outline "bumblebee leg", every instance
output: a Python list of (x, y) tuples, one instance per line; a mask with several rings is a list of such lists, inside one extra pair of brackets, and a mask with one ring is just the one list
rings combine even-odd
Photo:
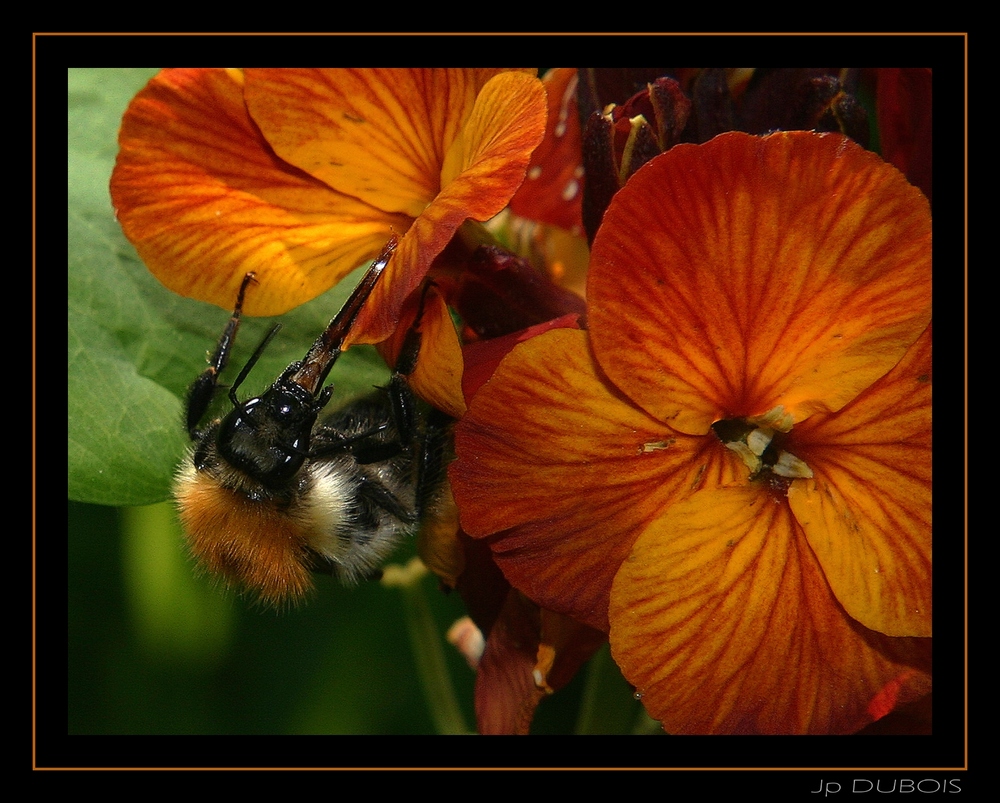
[(209, 367), (197, 378), (188, 391), (187, 402), (187, 428), (192, 439), (197, 439), (197, 426), (211, 402), (217, 387), (219, 376), (228, 363), (230, 353), (239, 325), (246, 289), (255, 279), (255, 274), (250, 272), (245, 275), (238, 292), (235, 308), (218, 342), (215, 350), (209, 360)]
[(428, 282), (423, 289), (417, 314), (405, 337), (388, 390), (395, 420), (402, 442), (414, 444), (417, 462), (416, 497), (417, 514), (420, 518), (434, 503), (445, 477), (445, 468), (450, 460), (451, 428), (454, 421), (450, 416), (434, 408), (427, 414), (422, 428), (417, 427), (417, 400), (409, 386), (408, 377), (415, 370), (422, 342), (420, 327), (427, 293), (432, 285)]
[(446, 477), (446, 468), (452, 457), (452, 441), (451, 436), (454, 419), (437, 409), (432, 409), (428, 415), (424, 428), (418, 465), (415, 497), (418, 517), (423, 517), (426, 512), (434, 507)]
[(417, 402), (408, 382), (408, 378), (415, 370), (422, 342), (422, 334), (420, 330), (427, 294), (433, 284), (428, 282), (422, 289), (417, 313), (404, 338), (390, 382), (387, 388), (395, 423), (401, 442), (405, 444), (411, 443), (417, 436)]
[(418, 513), (404, 505), (390, 490), (380, 483), (365, 478), (357, 488), (359, 497), (376, 508), (387, 512), (404, 523), (412, 524), (418, 521)]

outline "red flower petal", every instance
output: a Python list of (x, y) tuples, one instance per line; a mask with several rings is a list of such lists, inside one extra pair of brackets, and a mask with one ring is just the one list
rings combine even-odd
[(877, 110), (883, 157), (902, 171), (914, 185), (920, 188), (928, 198), (932, 198), (932, 71), (928, 68), (882, 68), (877, 70)]
[(537, 607), (512, 588), (490, 633), (477, 672), (475, 691), (475, 702), (477, 729), (482, 735), (528, 735), (535, 710), (547, 692), (536, 683), (533, 676), (539, 633), (539, 611)]
[(703, 434), (716, 419), (763, 414), (781, 403), (797, 422), (816, 411), (836, 411), (894, 366), (930, 321), (930, 216), (926, 199), (893, 168), (840, 135), (788, 132), (759, 137), (733, 132), (699, 146), (679, 145), (640, 168), (613, 200), (594, 243), (588, 288), (589, 318), (597, 360), (615, 384), (654, 417), (690, 434)]
[(544, 139), (532, 156), (525, 181), (510, 202), (511, 211), (518, 216), (553, 225), (578, 235), (582, 235), (582, 206), (583, 188), (582, 137), (577, 100), (577, 70), (573, 68), (557, 68), (547, 72), (543, 78), (548, 98), (548, 116)]
[(276, 315), (315, 297), (381, 249), (393, 230), (405, 231), (410, 220), (339, 193), (276, 157), (252, 122), (244, 105), (242, 73), (232, 70), (177, 69), (160, 72), (134, 99), (124, 117), (119, 137), (120, 151), (111, 183), (112, 198), (121, 226), (151, 272), (173, 291), (230, 309), (245, 273), (255, 271), (259, 282), (247, 297), (244, 311), (251, 315)]
[(500, 615), (490, 632), (478, 670), (475, 694), (477, 725), (481, 734), (528, 734), (536, 707), (546, 696), (563, 687), (606, 640), (606, 635), (565, 617), (540, 609), (517, 592), (511, 589)]
[(675, 498), (702, 484), (735, 479), (735, 462), (717, 439), (686, 437), (655, 421), (609, 390), (590, 356), (586, 332), (558, 328), (518, 345), (502, 362), (494, 375), (473, 398), (468, 411), (456, 428), (457, 461), (449, 471), (464, 530), (476, 538), (503, 531), (491, 540), (496, 561), (512, 584), (541, 606), (571, 616), (598, 629), (607, 629), (607, 603), (612, 578), (637, 534)]
[(814, 471), (814, 479), (794, 481), (788, 493), (790, 506), (818, 558), (834, 594), (849, 614), (867, 627), (892, 636), (930, 636), (932, 615), (931, 528), (931, 327), (891, 372), (834, 416), (815, 416), (795, 428), (795, 452)]
[(892, 639), (860, 627), (848, 617), (833, 596), (813, 552), (787, 506), (756, 484), (702, 490), (672, 507), (641, 535), (614, 581), (610, 609), (612, 653), (626, 677), (637, 687), (650, 714), (670, 733), (853, 733), (873, 719), (868, 704), (888, 682), (913, 669), (899, 688), (898, 703), (911, 700), (929, 691), (929, 639)]

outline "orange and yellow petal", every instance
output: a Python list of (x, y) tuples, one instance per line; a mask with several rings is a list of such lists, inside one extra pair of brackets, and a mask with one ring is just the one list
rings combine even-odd
[(429, 200), (404, 236), (384, 278), (375, 289), (357, 323), (358, 329), (366, 334), (359, 342), (379, 342), (393, 330), (404, 300), (417, 288), (434, 261), (466, 220), (485, 221), (500, 212), (523, 180), (530, 155), (543, 136), (545, 121), (545, 95), (539, 79), (521, 72), (505, 72), (495, 76), (484, 85), (462, 125), (451, 142), (441, 142), (445, 151), (439, 164), (440, 186), (433, 198)]
[(247, 69), (246, 104), (264, 136), (280, 157), (340, 192), (361, 199), (380, 209), (415, 219), (443, 188), (442, 170), (447, 152), (467, 124), (482, 89), (501, 69), (418, 69), (388, 68), (292, 69)]
[(414, 293), (406, 302), (400, 314), (398, 325), (390, 338), (378, 346), (389, 365), (396, 365), (419, 310), (421, 317), (418, 329), (420, 338), (416, 368), (408, 377), (408, 383), (417, 395), (438, 409), (457, 419), (465, 412), (466, 407), (462, 389), (463, 357), (458, 335), (444, 299), (433, 286), (424, 293)]
[(867, 629), (850, 619), (831, 592), (818, 561), (787, 505), (761, 485), (739, 485), (704, 489), (669, 509), (642, 533), (613, 581), (610, 612), (612, 652), (627, 679), (635, 685), (649, 713), (672, 734), (717, 733), (803, 734), (855, 732), (880, 714), (885, 685), (898, 680), (895, 701), (902, 704), (929, 691), (929, 639), (893, 639)]
[(502, 362), (494, 375), (472, 399), (467, 413), (456, 427), (456, 461), (449, 472), (464, 530), (474, 537), (489, 536), (495, 559), (509, 581), (542, 607), (571, 616), (593, 627), (606, 630), (608, 597), (612, 578), (637, 534), (676, 498), (701, 485), (736, 480), (734, 461), (716, 439), (692, 438), (659, 423), (607, 388), (589, 350), (587, 332), (557, 328), (517, 345)]
[(815, 416), (795, 428), (797, 454), (813, 469), (814, 479), (794, 481), (787, 495), (791, 508), (821, 566), (832, 590), (849, 615), (868, 628), (892, 636), (930, 636), (932, 620), (932, 555), (931, 330), (930, 326), (891, 372), (834, 416)]
[(841, 135), (786, 131), (761, 138), (732, 131), (701, 145), (679, 145), (643, 166), (614, 198), (593, 245), (588, 292), (589, 318), (596, 356), (612, 381), (644, 410), (685, 433), (704, 434), (717, 419), (763, 414), (781, 403), (797, 423), (813, 413), (837, 411), (894, 366), (927, 325), (931, 314), (931, 223), (927, 200), (894, 168)]
[(177, 293), (231, 309), (244, 274), (255, 271), (259, 282), (247, 297), (244, 311), (253, 315), (276, 315), (322, 293), (359, 264), (375, 255), (394, 230), (406, 229), (408, 219), (340, 193), (275, 156), (249, 116), (243, 99), (243, 74), (235, 70), (175, 69), (161, 71), (136, 97), (125, 114), (119, 137), (120, 150), (110, 188), (118, 219), (148, 268), (166, 286)]

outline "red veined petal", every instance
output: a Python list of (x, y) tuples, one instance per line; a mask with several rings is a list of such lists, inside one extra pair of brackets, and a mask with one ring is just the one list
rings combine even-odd
[(120, 151), (111, 182), (112, 199), (122, 228), (152, 273), (172, 291), (230, 309), (246, 272), (255, 271), (259, 282), (248, 296), (243, 310), (250, 315), (277, 315), (322, 293), (379, 250), (394, 230), (405, 230), (410, 221), (336, 192), (275, 156), (248, 115), (243, 100), (243, 74), (234, 70), (175, 69), (162, 71), (135, 97), (124, 116), (119, 137)]
[(721, 418), (763, 414), (780, 404), (799, 422), (814, 412), (838, 410), (896, 364), (930, 320), (931, 232), (927, 200), (894, 168), (840, 135), (786, 131), (761, 138), (733, 131), (702, 145), (677, 145), (636, 172), (610, 205), (593, 246), (588, 292), (589, 318), (597, 359), (615, 384), (649, 413), (686, 433), (701, 434)]
[(687, 437), (655, 421), (613, 391), (602, 379), (589, 351), (587, 333), (571, 329), (555, 329), (520, 344), (506, 356), (491, 379), (473, 397), (468, 411), (456, 428), (456, 461), (449, 470), (464, 530), (476, 538), (497, 533), (490, 540), (496, 560), (509, 581), (542, 607), (571, 616), (599, 630), (607, 627), (606, 611), (611, 580), (637, 534), (671, 502), (703, 484), (736, 479), (737, 463), (717, 439)]
[(404, 300), (415, 290), (436, 258), (467, 219), (483, 221), (499, 213), (523, 179), (528, 158), (544, 132), (544, 92), (537, 78), (517, 72), (507, 72), (496, 76), (483, 87), (464, 125), (449, 146), (441, 166), (441, 186), (436, 196), (425, 206), (403, 238), (384, 278), (375, 289), (357, 323), (358, 330), (365, 333), (360, 342), (377, 342), (387, 337), (395, 326)]
[(832, 591), (849, 614), (867, 627), (892, 636), (930, 636), (932, 615), (931, 506), (931, 330), (930, 326), (897, 366), (849, 405), (832, 416), (814, 416), (792, 431), (796, 438), (795, 454), (809, 464), (815, 478), (794, 481), (788, 493), (790, 506), (818, 558)]
[(868, 706), (886, 684), (910, 668), (914, 670), (901, 685), (897, 702), (906, 702), (929, 691), (930, 639), (892, 639), (863, 628), (847, 616), (831, 592), (808, 542), (788, 508), (762, 485), (742, 485), (702, 490), (674, 506), (642, 533), (614, 580), (610, 611), (612, 652), (627, 679), (635, 685), (649, 713), (670, 733), (761, 733), (770, 734), (853, 733), (873, 719)]

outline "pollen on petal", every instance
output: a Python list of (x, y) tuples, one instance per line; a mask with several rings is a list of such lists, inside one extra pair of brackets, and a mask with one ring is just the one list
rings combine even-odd
[(782, 451), (777, 461), (771, 470), (779, 476), (787, 478), (811, 478), (814, 476), (812, 471), (804, 461), (787, 451)]

